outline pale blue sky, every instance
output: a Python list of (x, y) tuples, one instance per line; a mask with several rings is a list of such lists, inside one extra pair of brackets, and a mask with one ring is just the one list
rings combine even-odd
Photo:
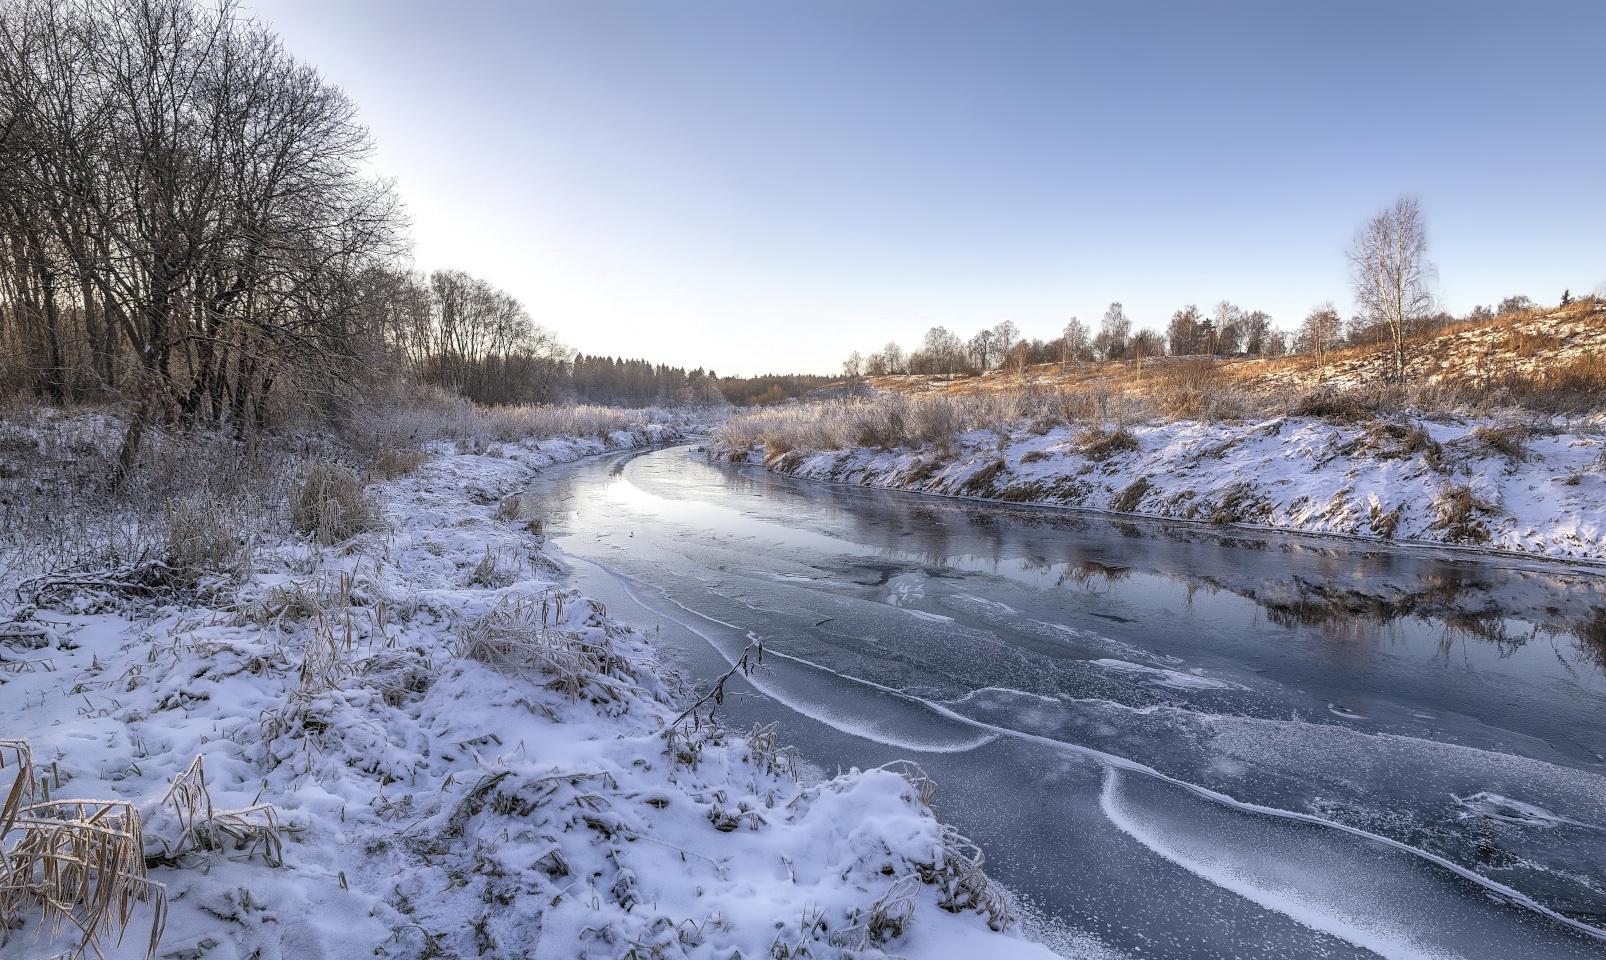
[(350, 0), (259, 0), (250, 7), (356, 100), (378, 143), (375, 168), (395, 179), (413, 217), (418, 265), (467, 269), (509, 290), (577, 349), (735, 373), (835, 371), (851, 348), (867, 352), (893, 338), (910, 347), (935, 323), (963, 334), (1010, 319), (1029, 336), (1054, 337), (1073, 313), (1094, 326), (1110, 300), (1120, 300), (1138, 325), (1162, 328), (1177, 307), (1228, 299), (1292, 327), (1324, 299), (1351, 308), (1344, 250), (1362, 221), (1404, 193), (1421, 199), (1444, 306), (1456, 313), (1519, 292), (1545, 303), (1606, 283), (1606, 73), (1599, 66), (1606, 2), (1026, 2), (1022, 0), (539, 0), (523, 3)]

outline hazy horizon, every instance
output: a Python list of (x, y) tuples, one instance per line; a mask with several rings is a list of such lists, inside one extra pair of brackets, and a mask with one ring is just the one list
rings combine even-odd
[(1547, 304), (1606, 282), (1606, 245), (1593, 215), (1606, 208), (1606, 137), (1597, 120), (1606, 80), (1583, 54), (1606, 20), (1601, 4), (1370, 3), (1321, 6), (1245, 2), (1223, 9), (1154, 4), (827, 2), (804, 4), (612, 1), (461, 4), (450, 13), (419, 2), (268, 0), (251, 4), (296, 54), (349, 93), (378, 141), (374, 169), (395, 179), (412, 217), (418, 267), (467, 269), (521, 298), (534, 317), (579, 350), (741, 374), (836, 371), (849, 350), (870, 351), (891, 339), (910, 347), (939, 323), (961, 335), (1010, 319), (1029, 337), (1053, 338), (1072, 314), (1094, 326), (1110, 301), (1121, 301), (1138, 327), (1162, 328), (1176, 308), (1228, 299), (1293, 329), (1312, 307), (1330, 298), (1347, 314), (1352, 304), (1344, 253), (1357, 227), (1401, 194), (1421, 199), (1443, 307), (1457, 314), (1517, 293)]

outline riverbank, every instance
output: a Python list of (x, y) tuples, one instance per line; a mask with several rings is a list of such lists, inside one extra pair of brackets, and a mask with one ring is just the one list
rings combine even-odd
[[(7, 786), (19, 772), (52, 830), (115, 839), (103, 878), (131, 894), (147, 894), (120, 949), (110, 921), (99, 938), (109, 957), (145, 955), (154, 904), (165, 899), (168, 916), (154, 956), (237, 960), (248, 957), (468, 957), (1049, 956), (1045, 949), (988, 928), (1006, 926), (1008, 908), (975, 865), (975, 853), (936, 819), (919, 773), (877, 770), (800, 783), (798, 758), (765, 731), (725, 731), (685, 680), (666, 671), (648, 642), (563, 583), (560, 560), (542, 538), (542, 506), (515, 498), (536, 470), (592, 454), (670, 440), (677, 431), (654, 428), (587, 438), (437, 444), (366, 485), (331, 467), (290, 491), (291, 528), (255, 540), (227, 566), (204, 569), (207, 551), (105, 569), (57, 570), (20, 580), (2, 614)], [(20, 959), (73, 944), (39, 937), (42, 915), (25, 900), (7, 904), (28, 925), (11, 933), (0, 957)], [(115, 828), (95, 834), (59, 804), (80, 797)], [(14, 821), (7, 843), (45, 828)]]
[(737, 418), (715, 435), (709, 452), (725, 460), (749, 460), (794, 477), (941, 495), (1092, 509), (1130, 515), (1417, 543), (1448, 544), (1565, 560), (1606, 561), (1606, 438), (1599, 430), (1486, 419), (1398, 415), (1276, 416), (1256, 421), (1112, 423), (1078, 426), (1021, 421), (956, 433), (953, 439), (829, 447), (799, 441), (798, 419), (848, 415), (814, 410)]

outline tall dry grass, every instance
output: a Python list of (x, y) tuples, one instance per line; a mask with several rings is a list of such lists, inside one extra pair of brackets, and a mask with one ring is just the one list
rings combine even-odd
[(72, 936), (78, 943), (68, 956), (103, 955), (103, 947), (120, 945), (125, 931), (133, 924), (139, 903), (149, 903), (151, 917), (145, 958), (154, 959), (166, 921), (165, 889), (147, 878), (140, 818), (127, 801), (55, 800), (42, 796), (27, 741), (0, 741), (0, 766), (13, 771), (13, 779), (0, 812), (0, 943), (31, 922), (37, 924), (35, 933), (53, 944)]

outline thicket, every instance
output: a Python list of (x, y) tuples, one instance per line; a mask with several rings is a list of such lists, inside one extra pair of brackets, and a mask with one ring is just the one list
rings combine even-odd
[(400, 252), (402, 222), (392, 189), (362, 172), (370, 141), (349, 98), (285, 52), (277, 38), (230, 3), (208, 9), (180, 0), (15, 0), (0, 8), (0, 329), (7, 345), (5, 380), (60, 402), (92, 391), (121, 399), (128, 411), (113, 474), (123, 480), (135, 462), (148, 429), (157, 422), (260, 424), (275, 396), (315, 397), (355, 378), (379, 337), (369, 278)]

